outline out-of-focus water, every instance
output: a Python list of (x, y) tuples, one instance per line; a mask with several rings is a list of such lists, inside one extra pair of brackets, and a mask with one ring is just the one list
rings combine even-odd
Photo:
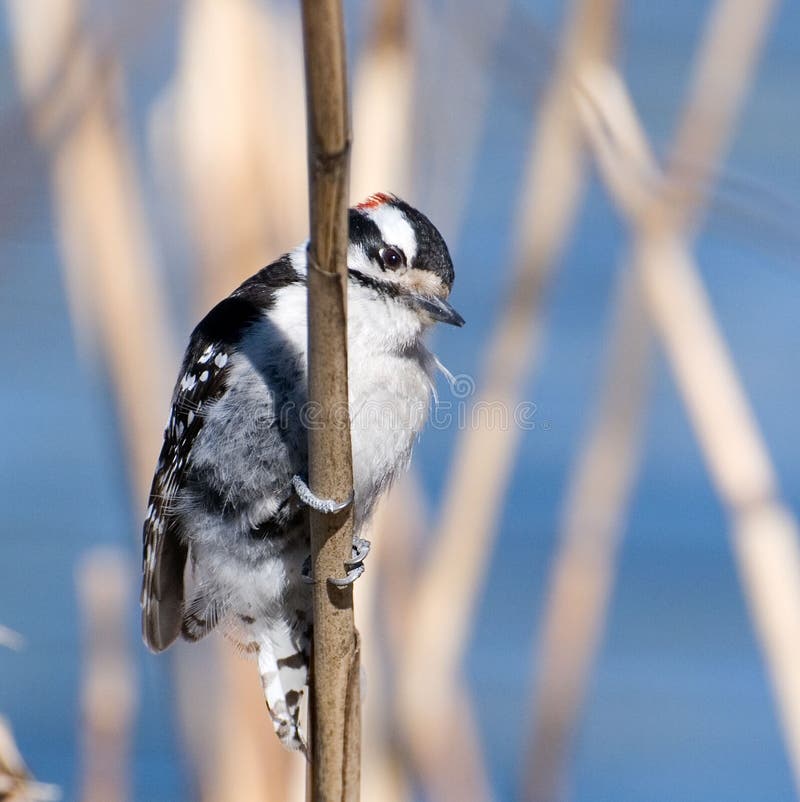
[[(642, 473), (637, 484), (609, 622), (578, 740), (572, 790), (578, 802), (791, 800), (792, 786), (765, 673), (732, 563), (725, 522), (665, 365), (658, 361)], [(67, 800), (78, 794), (78, 626), (73, 573), (78, 555), (95, 543), (119, 543), (136, 556), (135, 533), (140, 510), (130, 510), (114, 421), (103, 377), (79, 361), (72, 337), (60, 274), (43, 166), (33, 159), (15, 196), (0, 192), (0, 219), (17, 222), (0, 230), (0, 340), (3, 344), (0, 451), (0, 621), (26, 635), (23, 652), (0, 651), (0, 710), (12, 720), (22, 750), (39, 778), (62, 785)], [(615, 275), (625, 250), (624, 232), (599, 187), (592, 186), (548, 304), (542, 366), (525, 393), (537, 405), (536, 428), (524, 435), (466, 665), (498, 799), (515, 799), (535, 643), (564, 485), (591, 412)], [(796, 223), (800, 206), (800, 6), (784, 2), (780, 8), (715, 203), (697, 249), (710, 296), (773, 454), (787, 502), (800, 511), (800, 418), (797, 414), (800, 277)], [(503, 63), (525, 68), (525, 55), (502, 61), (502, 45), (491, 87), (489, 116), (460, 239), (453, 247), (458, 273), (454, 301), (469, 323), (464, 329), (439, 332), (436, 347), (451, 371), (479, 375), (482, 347), (494, 324), (507, 280), (507, 257), (528, 131), (531, 94), (526, 81), (541, 85), (544, 75), (522, 72), (511, 82)], [(661, 147), (670, 140), (706, 12), (706, 4), (682, 0), (672, 3), (628, 3), (620, 38), (626, 76), (651, 138)], [(136, 645), (142, 688), (135, 749), (135, 798), (155, 802), (188, 798), (169, 711), (166, 665), (138, 648), (136, 588), (131, 588), (130, 638)], [(145, 114), (174, 60), (174, 16), (127, 58), (136, 144), (146, 166)], [(456, 431), (429, 430), (414, 457), (432, 505), (439, 499)], [(2, 22), (0, 109), (15, 113), (6, 24)], [(529, 2), (524, 10), (553, 35), (561, 15), (560, 4)], [(754, 222), (741, 209), (754, 209), (768, 221)], [(516, 34), (510, 25), (502, 40), (510, 49)]]

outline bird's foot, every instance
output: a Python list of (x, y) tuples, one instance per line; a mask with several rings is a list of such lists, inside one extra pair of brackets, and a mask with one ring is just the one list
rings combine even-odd
[[(346, 576), (342, 578), (329, 578), (328, 582), (336, 587), (342, 588), (352, 584), (364, 573), (365, 569), (363, 562), (370, 550), (370, 541), (359, 537), (353, 537), (352, 557), (343, 564), (348, 570)], [(304, 562), (301, 572), (301, 579), (308, 584), (313, 584), (311, 558), (309, 555)]]
[(370, 543), (368, 540), (353, 536), (352, 555), (350, 560), (345, 561), (344, 565), (348, 570), (345, 578), (329, 578), (328, 582), (337, 587), (342, 588), (352, 584), (364, 573), (365, 569), (363, 562), (370, 550)]
[(297, 495), (302, 502), (309, 507), (319, 512), (329, 514), (341, 512), (347, 508), (353, 501), (354, 496), (352, 491), (350, 497), (341, 503), (331, 499), (322, 499), (316, 496), (310, 489), (304, 480), (299, 475), (295, 475), (292, 479), (292, 485)]
[(354, 536), (353, 539), (351, 560), (345, 561), (345, 566), (349, 568), (354, 567), (362, 563), (369, 553), (371, 545), (370, 541), (356, 536)]

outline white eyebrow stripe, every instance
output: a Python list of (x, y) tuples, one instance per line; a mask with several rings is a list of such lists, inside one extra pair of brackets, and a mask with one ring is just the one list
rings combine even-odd
[(412, 264), (416, 254), (417, 244), (413, 228), (403, 213), (395, 207), (389, 204), (383, 204), (368, 211), (368, 215), (379, 227), (383, 240), (387, 243), (401, 248), (405, 254), (408, 264)]

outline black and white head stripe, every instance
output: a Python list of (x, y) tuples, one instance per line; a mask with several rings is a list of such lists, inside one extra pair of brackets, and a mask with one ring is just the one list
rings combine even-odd
[(395, 196), (379, 192), (352, 209), (349, 214), (350, 240), (353, 245), (361, 246), (370, 260), (376, 260), (383, 245), (393, 246), (401, 250), (409, 267), (430, 272), (436, 275), (449, 291), (454, 279), (454, 270), (448, 248), (442, 236), (426, 216)]

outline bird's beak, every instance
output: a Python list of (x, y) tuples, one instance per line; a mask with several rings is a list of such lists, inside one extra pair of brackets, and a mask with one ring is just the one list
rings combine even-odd
[(445, 323), (459, 327), (463, 326), (465, 322), (461, 315), (445, 300), (434, 296), (417, 294), (415, 293), (410, 296), (412, 307), (418, 311), (426, 314), (435, 321)]

